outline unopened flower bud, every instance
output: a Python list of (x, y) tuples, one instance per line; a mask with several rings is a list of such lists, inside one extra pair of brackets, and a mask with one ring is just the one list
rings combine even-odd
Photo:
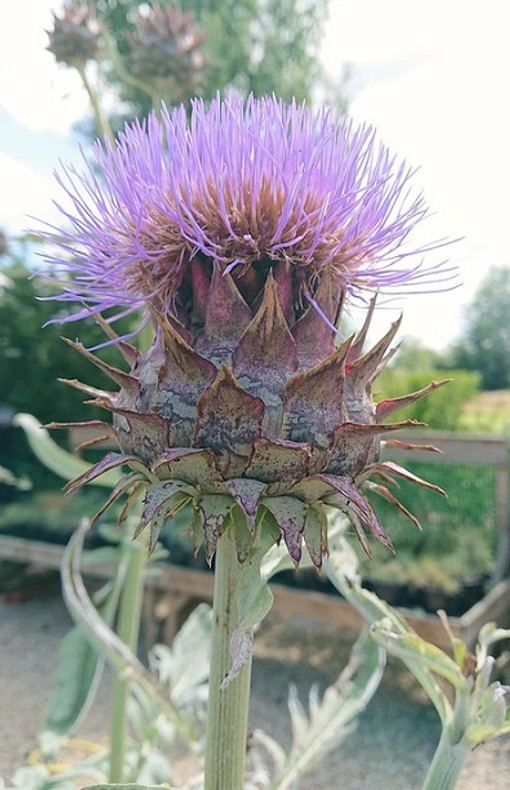
[(93, 7), (84, 2), (77, 0), (70, 0), (64, 5), (62, 16), (53, 15), (53, 29), (47, 31), (50, 41), (47, 48), (55, 57), (57, 61), (70, 66), (84, 65), (87, 61), (96, 59), (99, 55), (101, 47), (102, 27), (95, 15)]
[(177, 100), (197, 93), (206, 62), (202, 49), (206, 35), (198, 28), (193, 12), (184, 13), (176, 6), (160, 6), (154, 5), (145, 13), (137, 13), (134, 18), (134, 31), (128, 34), (129, 51), (127, 62), (135, 77), (153, 86), (153, 90), (164, 96), (170, 94)]

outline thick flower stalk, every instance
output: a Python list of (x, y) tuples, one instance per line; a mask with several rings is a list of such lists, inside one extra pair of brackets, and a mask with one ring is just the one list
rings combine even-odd
[[(363, 351), (374, 303), (359, 334), (343, 340), (337, 329), (343, 305), (354, 295), (417, 283), (437, 283), (446, 273), (406, 262), (424, 250), (405, 246), (409, 232), (428, 212), (420, 195), (412, 197), (409, 168), (395, 161), (368, 127), (355, 128), (328, 111), (316, 112), (272, 99), (214, 100), (208, 109), (201, 101), (194, 101), (189, 121), (183, 107), (127, 128), (115, 145), (96, 146), (96, 161), (83, 176), (70, 169), (60, 180), (72, 205), (62, 209), (71, 229), (49, 235), (58, 251), (50, 261), (69, 274), (58, 299), (79, 305), (71, 320), (90, 314), (108, 315), (108, 322), (98, 318), (126, 360), (129, 370), (112, 368), (77, 343), (71, 343), (116, 384), (115, 391), (99, 390), (71, 381), (114, 417), (111, 427), (105, 423), (105, 434), (113, 434), (120, 445), (71, 485), (75, 489), (116, 466), (130, 469), (112, 493), (106, 505), (138, 486), (147, 489), (139, 531), (150, 525), (150, 546), (155, 546), (161, 525), (181, 508), (189, 505), (196, 545), (203, 543), (210, 562), (222, 532), (231, 524), (238, 559), (243, 564), (263, 529), (284, 543), (297, 564), (304, 545), (318, 568), (327, 549), (325, 505), (345, 511), (366, 551), (370, 551), (366, 532), (390, 547), (390, 539), (363, 490), (371, 489), (394, 501), (411, 518), (388, 487), (395, 477), (408, 478), (432, 488), (395, 464), (379, 458), (382, 437), (411, 422), (387, 423), (390, 414), (439, 385), (434, 383), (420, 392), (374, 404), (371, 392), (373, 380), (390, 358), (397, 322), (373, 348)], [(143, 354), (111, 331), (112, 320), (142, 307), (155, 329), (155, 343)]]

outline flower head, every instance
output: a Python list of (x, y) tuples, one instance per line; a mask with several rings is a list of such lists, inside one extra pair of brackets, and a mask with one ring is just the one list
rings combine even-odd
[(193, 12), (182, 12), (179, 7), (170, 5), (166, 6), (152, 5), (145, 13), (139, 12), (133, 16), (134, 30), (128, 34), (129, 51), (127, 61), (133, 73), (157, 94), (164, 95), (170, 94), (174, 101), (196, 94), (206, 62), (202, 49), (206, 36), (197, 26)]
[(411, 194), (411, 170), (393, 157), (369, 127), (343, 122), (330, 110), (313, 111), (303, 106), (287, 105), (273, 98), (215, 100), (208, 107), (200, 100), (193, 101), (190, 121), (183, 107), (170, 111), (163, 109), (161, 122), (153, 115), (145, 122), (126, 128), (115, 147), (96, 145), (96, 161), (83, 176), (69, 169), (60, 180), (73, 203), (67, 215), (71, 228), (54, 236), (54, 242), (74, 259), (56, 257), (52, 260), (73, 272), (73, 281), (59, 298), (89, 305), (90, 313), (116, 307), (130, 311), (151, 302), (178, 313), (186, 326), (190, 322), (189, 287), (192, 265), (198, 261), (211, 272), (214, 263), (222, 273), (230, 272), (248, 304), (258, 300), (268, 270), (279, 262), (291, 265), (294, 305), (302, 312), (313, 299), (323, 272), (331, 275), (341, 292), (377, 291), (441, 278), (437, 271), (407, 261), (424, 250), (407, 244), (408, 234), (428, 213), (422, 196)]
[(95, 15), (93, 8), (86, 3), (75, 0), (66, 0), (61, 17), (53, 13), (53, 30), (47, 31), (50, 42), (47, 48), (55, 56), (56, 60), (70, 66), (83, 65), (89, 60), (97, 58), (101, 50), (102, 27)]
[[(381, 435), (412, 423), (383, 423), (395, 410), (427, 394), (437, 383), (409, 395), (375, 404), (370, 391), (374, 378), (392, 356), (391, 345), (398, 323), (369, 351), (363, 350), (373, 305), (359, 334), (339, 344), (336, 327), (344, 298), (360, 290), (379, 290), (436, 274), (407, 265), (406, 236), (427, 211), (421, 197), (409, 197), (410, 170), (393, 159), (368, 128), (342, 123), (328, 110), (317, 113), (272, 99), (214, 101), (207, 110), (201, 101), (194, 102), (189, 122), (183, 108), (126, 129), (116, 146), (96, 149), (101, 181), (92, 166), (84, 177), (69, 170), (66, 188), (73, 208), (65, 214), (72, 228), (53, 238), (63, 251), (73, 255), (72, 262), (55, 257), (73, 275), (58, 298), (86, 305), (74, 317), (113, 308), (125, 313), (146, 305), (156, 328), (154, 345), (144, 354), (114, 336), (130, 372), (110, 367), (78, 344), (72, 344), (113, 380), (119, 391), (101, 391), (75, 381), (70, 383), (95, 397), (95, 403), (114, 415), (111, 431), (122, 452), (109, 454), (71, 486), (79, 486), (113, 467), (127, 465), (132, 470), (114, 490), (109, 503), (136, 485), (148, 488), (140, 528), (151, 524), (151, 546), (155, 543), (161, 524), (187, 505), (197, 544), (203, 539), (210, 560), (221, 532), (232, 521), (240, 562), (246, 559), (261, 528), (284, 540), (294, 561), (299, 562), (303, 540), (314, 563), (319, 566), (327, 545), (325, 505), (345, 511), (367, 552), (366, 530), (389, 547), (391, 542), (363, 490), (368, 488), (390, 499), (410, 517), (386, 484), (395, 476), (419, 481), (402, 468), (379, 459)], [(110, 323), (102, 323), (111, 338)]]

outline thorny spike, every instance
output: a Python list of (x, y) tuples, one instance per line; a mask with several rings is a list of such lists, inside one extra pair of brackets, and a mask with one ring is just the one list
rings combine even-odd
[(125, 418), (128, 428), (123, 424), (116, 425), (116, 431), (121, 448), (127, 443), (143, 460), (148, 466), (155, 455), (161, 455), (168, 445), (169, 441), (169, 433), (171, 429), (169, 422), (159, 415), (152, 413), (145, 413), (119, 407), (99, 397), (94, 404), (121, 417)]
[(328, 470), (337, 475), (348, 475), (351, 470), (364, 468), (367, 463), (372, 460), (376, 454), (374, 444), (380, 434), (398, 429), (423, 425), (411, 420), (399, 423), (387, 424), (380, 424), (345, 422), (333, 430), (329, 454)]
[(115, 434), (112, 429), (109, 432), (104, 434), (81, 442), (75, 446), (74, 450), (77, 452), (96, 446), (115, 439)]
[(387, 366), (399, 350), (401, 344), (397, 344), (389, 349), (383, 357), (376, 370), (374, 374), (371, 378), (372, 382)]
[(367, 489), (374, 492), (388, 501), (404, 514), (417, 528), (420, 532), (422, 529), (421, 524), (415, 516), (399, 501), (388, 487), (371, 481), (367, 481), (366, 484)]
[(198, 400), (194, 444), (198, 447), (209, 447), (220, 453), (228, 451), (248, 461), (252, 452), (253, 443), (260, 437), (265, 409), (263, 399), (252, 396), (242, 388), (228, 367), (223, 364), (220, 369), (215, 380)]
[(225, 482), (225, 486), (231, 496), (238, 502), (246, 517), (248, 529), (253, 532), (255, 524), (255, 519), (260, 499), (266, 488), (265, 484), (257, 480), (245, 478), (234, 478)]
[(173, 380), (177, 373), (202, 387), (207, 386), (215, 377), (217, 370), (215, 365), (202, 355), (188, 343), (165, 316), (159, 316), (158, 322), (162, 335), (165, 349), (167, 353), (165, 357), (165, 363), (168, 368), (170, 359), (174, 363), (171, 368)]
[(109, 471), (125, 464), (137, 467), (140, 472), (144, 468), (137, 457), (115, 452), (108, 452), (101, 460), (88, 469), (88, 470), (72, 480), (65, 486), (65, 492), (70, 493), (76, 490), (100, 476)]
[(365, 470), (360, 477), (368, 477), (375, 475), (384, 479), (392, 479), (392, 474), (436, 492), (443, 496), (447, 496), (444, 490), (438, 486), (423, 479), (414, 474), (392, 461), (385, 461), (370, 465)]
[(160, 483), (156, 483), (148, 489), (145, 498), (143, 511), (140, 519), (140, 523), (139, 527), (143, 529), (144, 526), (148, 525), (158, 511), (163, 511), (166, 516), (172, 509), (169, 505), (170, 501), (185, 487), (184, 482), (169, 480)]
[(109, 392), (91, 386), (83, 383), (76, 379), (57, 378), (58, 381), (71, 387), (94, 397), (95, 398), (103, 398), (109, 400), (117, 397), (117, 393)]
[(150, 470), (160, 478), (180, 480), (195, 487), (206, 486), (213, 486), (221, 480), (214, 453), (210, 449), (182, 448), (175, 447), (166, 449), (161, 457), (155, 459)]
[(290, 438), (295, 441), (306, 441), (312, 432), (315, 444), (325, 448), (329, 445), (332, 430), (348, 418), (343, 396), (345, 377), (344, 363), (349, 351), (351, 339), (347, 339), (339, 349), (314, 367), (307, 371), (298, 373), (288, 380), (283, 394), (285, 418)]
[(311, 448), (309, 444), (287, 441), (272, 441), (268, 439), (262, 438), (255, 441), (250, 461), (245, 473), (246, 477), (257, 479), (268, 484), (283, 481), (293, 482), (307, 476), (311, 455)]
[(135, 347), (120, 338), (108, 322), (104, 320), (100, 313), (95, 313), (94, 318), (96, 322), (104, 332), (109, 339), (115, 341), (115, 344), (127, 363), (132, 367), (136, 362), (140, 356), (140, 351)]
[(190, 267), (191, 273), (192, 295), (193, 308), (192, 311), (192, 326), (204, 327), (209, 294), (211, 279), (210, 275), (203, 260), (196, 256), (192, 259)]
[[(393, 549), (391, 541), (380, 521), (368, 500), (359, 491), (354, 482), (345, 477), (327, 474), (320, 476), (337, 491), (341, 499), (338, 503), (339, 507), (344, 511), (351, 521), (352, 517), (362, 525), (366, 526), (374, 537), (393, 552)], [(335, 497), (331, 497), (326, 501), (333, 503), (335, 502)]]
[(376, 420), (382, 420), (394, 412), (426, 396), (433, 391), (451, 382), (453, 379), (445, 379), (440, 381), (433, 381), (423, 388), (410, 394), (382, 401), (376, 405)]
[(362, 355), (364, 347), (375, 309), (377, 299), (377, 295), (370, 300), (368, 309), (365, 316), (364, 322), (361, 328), (354, 337), (351, 349), (351, 355), (353, 360), (358, 358)]
[(111, 430), (111, 426), (103, 421), (99, 420), (93, 420), (84, 422), (80, 421), (68, 422), (59, 422), (53, 421), (42, 426), (47, 430), (62, 429), (83, 428), (104, 429)]
[(146, 478), (142, 475), (138, 473), (129, 473), (118, 481), (112, 490), (110, 494), (99, 510), (93, 516), (90, 523), (92, 527), (110, 506), (133, 487), (138, 484), (143, 483), (147, 484)]
[(438, 453), (442, 454), (443, 451), (433, 445), (425, 445), (406, 442), (393, 438), (381, 441), (381, 450), (386, 447), (394, 446), (401, 449), (412, 451), (421, 451)]
[(306, 503), (296, 498), (287, 496), (264, 498), (263, 503), (266, 508), (272, 513), (277, 523), (282, 534), (290, 555), (296, 565), (298, 565), (301, 558), (301, 552), (302, 540), (308, 513), (309, 507)]
[(378, 343), (362, 356), (352, 362), (349, 368), (349, 377), (355, 378), (358, 384), (368, 384), (377, 374), (380, 365), (388, 348), (395, 336), (401, 324), (402, 317), (392, 324), (389, 330)]
[(288, 325), (290, 328), (294, 323), (294, 308), (293, 277), (292, 264), (288, 261), (279, 261), (274, 268), (274, 278), (277, 286), (278, 298), (283, 314)]
[(196, 407), (198, 400), (216, 378), (217, 368), (213, 363), (189, 345), (166, 319), (162, 319), (161, 326), (165, 352), (158, 372), (151, 408), (157, 408), (172, 424), (172, 428), (170, 446), (187, 446), (191, 445), (195, 427)]
[(311, 560), (313, 564), (318, 570), (321, 568), (323, 555), (327, 553), (327, 517), (323, 508), (312, 505), (308, 507), (305, 526), (303, 536), (305, 545), (308, 551)]
[(265, 284), (262, 302), (255, 316), (244, 332), (239, 341), (233, 357), (234, 374), (240, 379), (244, 377), (260, 383), (271, 392), (277, 392), (281, 390), (285, 377), (297, 370), (297, 352), (296, 345), (284, 316), (278, 297), (278, 287), (270, 270)]
[(120, 387), (123, 388), (130, 397), (136, 398), (140, 391), (140, 385), (137, 379), (121, 370), (114, 367), (105, 362), (89, 351), (80, 343), (70, 340), (69, 338), (63, 337), (64, 342), (83, 356), (106, 375)]
[[(321, 276), (315, 297), (316, 306), (310, 304), (307, 310), (298, 320), (292, 329), (292, 333), (295, 339), (298, 351), (300, 368), (312, 367), (334, 351), (335, 345), (335, 333), (330, 325), (336, 325), (338, 312), (342, 299), (332, 273), (328, 270)], [(323, 315), (318, 312), (317, 307), (322, 311)]]
[[(252, 320), (252, 315), (250, 309), (241, 295), (231, 275), (223, 273), (219, 265), (215, 262), (213, 269), (205, 313), (205, 325), (204, 334), (207, 347), (229, 346), (232, 351), (242, 334)], [(201, 340), (198, 347), (201, 348)]]

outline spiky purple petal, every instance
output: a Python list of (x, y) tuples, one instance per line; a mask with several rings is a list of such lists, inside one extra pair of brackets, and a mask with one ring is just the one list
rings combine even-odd
[(153, 303), (180, 316), (187, 309), (181, 294), (190, 286), (190, 271), (196, 258), (225, 272), (231, 272), (248, 302), (261, 267), (284, 265), (278, 276), (284, 308), (297, 283), (303, 309), (314, 300), (315, 276), (329, 269), (341, 291), (380, 290), (412, 284), (439, 283), (450, 276), (447, 269), (406, 261), (428, 248), (409, 245), (408, 234), (428, 213), (422, 196), (411, 192), (412, 170), (392, 156), (368, 126), (356, 127), (326, 108), (315, 112), (304, 106), (268, 98), (215, 98), (207, 107), (201, 99), (193, 101), (190, 120), (183, 107), (162, 111), (160, 121), (155, 115), (126, 127), (115, 144), (95, 145), (95, 161), (87, 163), (83, 174), (70, 167), (57, 176), (66, 200), (60, 207), (67, 228), (50, 230), (46, 234), (57, 250), (47, 258), (54, 268), (74, 275), (61, 281), (63, 291), (55, 298), (81, 306), (68, 320), (90, 313), (114, 310), (122, 314)]

